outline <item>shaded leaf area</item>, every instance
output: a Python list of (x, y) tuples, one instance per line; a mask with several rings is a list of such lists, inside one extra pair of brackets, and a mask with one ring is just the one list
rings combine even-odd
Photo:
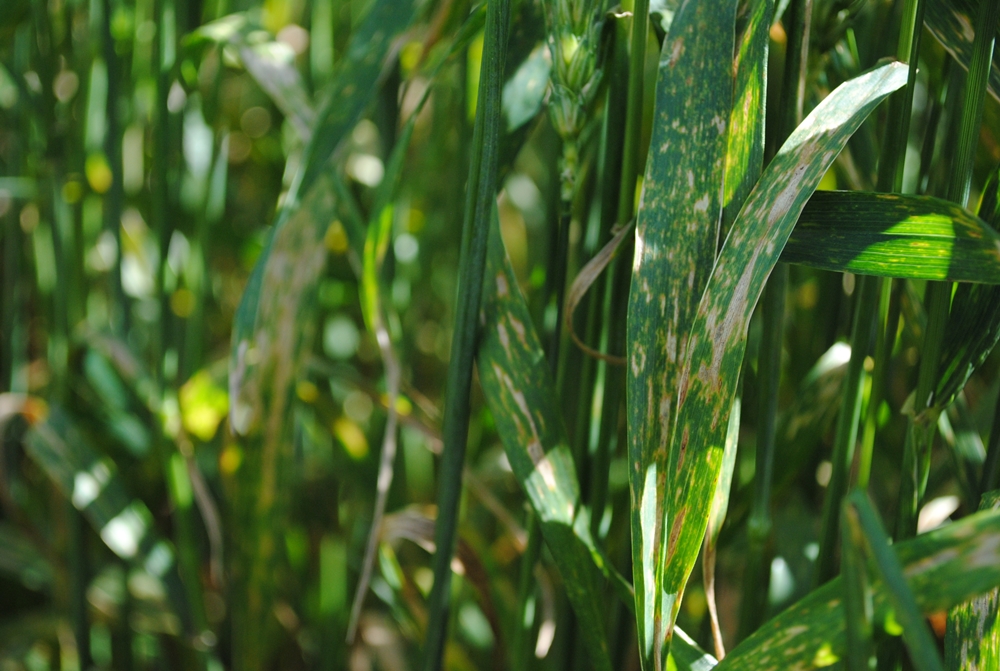
[(853, 669), (871, 668), (875, 657), (872, 616), (874, 611), (872, 594), (868, 586), (869, 580), (873, 577), (880, 581), (889, 607), (893, 612), (914, 667), (917, 671), (944, 671), (936, 642), (904, 575), (902, 568), (883, 525), (866, 492), (857, 489), (845, 498), (841, 510), (844, 600), (848, 647), (848, 666)]
[[(924, 20), (924, 24), (945, 49), (967, 71), (972, 60), (973, 44), (976, 32), (975, 23), (979, 2), (992, 0), (927, 0)], [(1000, 100), (1000, 51), (994, 51), (988, 82), (988, 90), (995, 99)], [(994, 30), (1000, 30), (999, 24)]]
[[(230, 375), (230, 425), (240, 444), (245, 458), (231, 480), (230, 498), (236, 523), (234, 533), (235, 552), (231, 560), (235, 594), (246, 598), (240, 609), (234, 609), (234, 631), (246, 636), (235, 648), (250, 659), (261, 659), (265, 636), (257, 628), (262, 627), (269, 597), (263, 586), (272, 584), (269, 575), (277, 550), (275, 520), (280, 518), (289, 492), (283, 487), (292, 456), (293, 443), (289, 438), (292, 418), (291, 399), (293, 388), (308, 355), (315, 319), (315, 286), (326, 261), (325, 230), (336, 214), (333, 187), (314, 188), (293, 217), (274, 232), (260, 265), (263, 290), (254, 296), (249, 285), (241, 303), (247, 337), (235, 342)], [(234, 338), (240, 329), (234, 328)]]
[[(604, 559), (590, 532), (590, 510), (581, 505), (579, 483), (553, 383), (545, 363), (545, 355), (501, 238), (495, 218), (490, 234), (482, 307), (481, 334), (477, 360), (481, 384), (511, 467), (540, 521), (543, 535), (552, 554), (585, 637), (584, 642), (596, 668), (611, 668), (604, 623), (608, 598), (632, 599), (631, 589)], [(681, 636), (672, 651), (678, 669), (698, 669), (705, 659), (715, 661), (685, 636)]]
[[(906, 82), (906, 66), (890, 63), (839, 86), (815, 109), (791, 135), (765, 171), (739, 214), (721, 251), (694, 320), (677, 387), (677, 422), (669, 471), (674, 477), (662, 505), (669, 538), (666, 561), (669, 567), (673, 556), (695, 559), (704, 535), (709, 511), (721, 465), (728, 416), (738, 380), (746, 343), (747, 325), (767, 279), (803, 207), (825, 173), (852, 134), (883, 98)], [(672, 567), (677, 577), (677, 605), (691, 566), (680, 561)], [(632, 354), (629, 367), (642, 367), (646, 363)]]
[(414, 3), (410, 0), (376, 0), (363, 21), (354, 30), (344, 56), (339, 60), (323, 99), (319, 100), (314, 131), (303, 153), (302, 166), (285, 203), (294, 204), (298, 196), (307, 192), (325, 168), (344, 135), (353, 128), (362, 112), (378, 88), (375, 84), (380, 78), (393, 41), (410, 23), (414, 16)]
[(1000, 284), (1000, 235), (984, 221), (954, 203), (933, 197), (892, 194), (838, 191), (818, 191), (810, 198), (789, 238), (781, 257), (781, 261), (841, 272), (915, 279), (927, 279)]
[[(277, 231), (281, 229), (297, 202), (298, 194), (304, 194), (303, 200), (319, 198), (309, 192), (325, 190), (321, 187), (309, 189), (341, 141), (357, 122), (377, 91), (377, 87), (371, 84), (378, 79), (392, 39), (406, 27), (410, 13), (403, 9), (408, 4), (397, 0), (378, 0), (354, 33), (346, 54), (340, 62), (328, 89), (329, 93), (316, 115), (315, 128), (303, 154), (302, 163), (285, 203), (269, 235), (268, 240), (249, 280), (235, 318), (233, 329), (233, 366), (238, 367), (236, 357), (240, 343), (250, 338), (258, 321), (261, 287), (274, 243), (273, 239)], [(317, 219), (326, 223), (331, 219)], [(301, 207), (309, 208), (304, 202)]]
[(120, 558), (140, 568), (163, 584), (169, 604), (186, 632), (193, 632), (193, 621), (176, 562), (173, 546), (156, 531), (151, 513), (143, 502), (129, 494), (112, 461), (99, 455), (64, 411), (53, 407), (47, 417), (31, 426), (25, 438), (26, 451), (93, 527), (107, 546)]
[[(1000, 584), (1000, 513), (991, 511), (976, 514), (954, 523), (892, 546), (902, 567), (907, 583), (923, 613), (940, 612)], [(830, 666), (845, 656), (846, 642), (842, 579), (838, 577), (816, 590), (771, 620), (737, 647), (715, 668), (719, 670), (764, 671), (768, 670), (799, 671)], [(872, 584), (875, 624), (882, 628), (895, 620), (884, 585), (876, 579)]]
[[(1000, 589), (995, 587), (987, 592), (954, 607), (949, 613), (945, 639), (945, 661), (949, 669), (959, 669), (963, 671), (983, 671), (1000, 667)], [(991, 511), (1000, 510), (1000, 491), (995, 490), (984, 494), (980, 509)]]
[[(953, 295), (950, 315), (945, 330), (942, 353), (933, 400), (936, 406), (943, 407), (951, 403), (957, 393), (961, 391), (974, 371), (984, 363), (1000, 337), (1000, 287), (964, 284), (958, 286)], [(1000, 198), (997, 193), (1000, 188), (1000, 166), (994, 168), (984, 188), (978, 214), (986, 224), (983, 231), (992, 234), (989, 241), (994, 243), (993, 253), (999, 258), (996, 265), (1000, 266), (1000, 236), (996, 233), (1000, 225)]]
[[(707, 282), (718, 246), (729, 117), (732, 106), (735, 1), (685, 2), (675, 16), (662, 49), (652, 138), (636, 227), (636, 244), (627, 322), (627, 404), (633, 571), (640, 653), (644, 669), (659, 668), (666, 653), (683, 586), (700, 550), (701, 535), (694, 543), (676, 546), (676, 535), (667, 536), (675, 510), (663, 504), (667, 492), (672, 491), (684, 448), (673, 439), (680, 366), (698, 301)], [(715, 478), (698, 482), (709, 500), (715, 490)], [(704, 532), (704, 514), (699, 522)]]

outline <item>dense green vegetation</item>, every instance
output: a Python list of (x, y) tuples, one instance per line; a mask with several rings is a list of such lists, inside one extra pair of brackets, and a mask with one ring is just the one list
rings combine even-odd
[(0, 27), (0, 670), (89, 669), (676, 669), (680, 671), (794, 669), (995, 669), (1000, 667), (1000, 359), (990, 354), (1000, 334), (1000, 2), (965, 0), (588, 0), (4, 0)]

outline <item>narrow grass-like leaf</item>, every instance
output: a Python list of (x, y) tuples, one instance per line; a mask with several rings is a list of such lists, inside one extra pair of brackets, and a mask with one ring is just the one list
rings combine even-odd
[[(1000, 338), (1000, 287), (963, 284), (957, 287), (953, 295), (950, 316), (945, 331), (934, 399), (935, 404), (941, 406), (949, 404), (957, 393), (962, 389), (974, 370), (982, 364)], [(992, 234), (993, 239), (1000, 239), (996, 232), (1000, 224), (1000, 166), (994, 168), (984, 188), (978, 214), (986, 224), (985, 230)], [(995, 251), (1000, 257), (1000, 244)]]
[[(854, 131), (883, 98), (905, 83), (907, 67), (899, 64), (887, 64), (842, 85), (829, 95), (794, 131), (764, 173), (737, 218), (719, 256), (692, 325), (677, 387), (677, 421), (663, 491), (664, 534), (667, 538), (664, 576), (658, 583), (674, 614), (704, 535), (708, 513), (720, 469), (728, 415), (739, 376), (745, 346), (747, 325), (764, 285), (803, 207), (822, 177)], [(649, 365), (645, 353), (637, 348), (629, 357), (629, 367), (635, 371)]]
[[(671, 489), (667, 469), (672, 457), (671, 440), (681, 362), (699, 298), (709, 277), (718, 246), (729, 117), (732, 106), (734, 29), (736, 3), (731, 0), (685, 2), (676, 14), (662, 49), (652, 141), (636, 226), (636, 246), (627, 322), (629, 359), (627, 390), (633, 572), (640, 651), (643, 669), (662, 668), (680, 589), (662, 574), (669, 557), (666, 522), (661, 514), (664, 494)], [(701, 536), (693, 546), (685, 548), (681, 562), (690, 570), (701, 547)], [(704, 482), (710, 499), (715, 488), (715, 478)]]
[(782, 253), (782, 261), (841, 272), (915, 279), (931, 279), (1000, 284), (1000, 235), (983, 220), (955, 204), (941, 199), (925, 196), (839, 191), (818, 191), (808, 202)]
[(375, 0), (364, 19), (354, 30), (346, 52), (335, 68), (332, 85), (328, 87), (325, 99), (319, 102), (314, 131), (302, 155), (302, 166), (286, 200), (286, 207), (294, 204), (300, 194), (305, 194), (323, 170), (345, 134), (351, 130), (378, 87), (372, 84), (378, 81), (383, 70), (385, 59), (394, 40), (410, 23), (414, 14), (414, 3), (410, 0)]
[(510, 30), (510, 0), (495, 0), (488, 5), (469, 174), (462, 231), (458, 273), (459, 288), (456, 302), (453, 338), (449, 361), (442, 435), (444, 445), (439, 473), (438, 514), (435, 532), (434, 580), (428, 603), (428, 623), (422, 669), (433, 671), (441, 668), (447, 629), (450, 596), (451, 560), (457, 533), (458, 511), (469, 420), (471, 383), (479, 329), (480, 308), (491, 219), (495, 207), (502, 114), (502, 87)]
[[(977, 514), (906, 541), (893, 545), (908, 585), (923, 613), (940, 612), (1000, 584), (1000, 513), (994, 511)], [(846, 651), (845, 623), (842, 596), (843, 586), (839, 576), (813, 592), (775, 617), (737, 647), (715, 668), (719, 671), (800, 671), (827, 667), (844, 658)], [(885, 587), (879, 581), (873, 582), (874, 622), (883, 628), (890, 618), (896, 619)]]
[[(988, 592), (954, 607), (949, 613), (945, 639), (945, 661), (949, 668), (958, 671), (986, 671), (1000, 667), (1000, 589), (995, 587)], [(1000, 508), (1000, 491), (995, 490), (984, 494), (980, 509), (996, 511)]]
[[(902, 634), (914, 666), (919, 671), (943, 671), (943, 666), (932, 634), (908, 585), (896, 554), (890, 544), (890, 540), (874, 508), (863, 491), (856, 490), (844, 500), (845, 519), (851, 528), (847, 535), (848, 541), (859, 540), (862, 554), (868, 558), (884, 588), (885, 594), (898, 623), (903, 629)], [(847, 616), (857, 615), (849, 610)]]
[[(987, 0), (926, 0), (927, 4), (924, 22), (929, 30), (945, 49), (967, 71), (972, 60), (973, 44), (976, 32), (976, 12), (980, 1), (991, 1)], [(995, 99), (1000, 100), (1000, 53), (994, 53), (989, 76), (988, 89)], [(996, 25), (993, 30), (1000, 30), (1000, 25)]]
[(875, 655), (875, 648), (873, 636), (873, 619), (874, 615), (873, 596), (865, 559), (864, 538), (857, 512), (845, 504), (841, 509), (840, 531), (841, 535), (841, 573), (844, 589), (843, 598), (845, 614), (847, 649), (847, 668), (851, 671), (870, 671)]
[(305, 142), (310, 141), (315, 123), (316, 113), (311, 99), (294, 64), (294, 52), (282, 42), (268, 42), (263, 44), (239, 45), (241, 58), (244, 65), (258, 83), (268, 94), (295, 129), (301, 139)]

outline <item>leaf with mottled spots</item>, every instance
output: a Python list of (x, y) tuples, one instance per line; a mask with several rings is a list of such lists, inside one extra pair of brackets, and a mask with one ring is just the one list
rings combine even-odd
[(589, 510), (581, 506), (579, 487), (574, 464), (553, 384), (548, 375), (542, 348), (532, 325), (531, 317), (506, 255), (496, 221), (491, 228), (482, 309), (483, 320), (478, 356), (478, 365), (481, 384), (511, 465), (541, 523), (543, 535), (562, 574), (568, 595), (576, 613), (595, 669), (611, 669), (604, 624), (603, 579), (595, 559), (600, 562), (590, 531)]
[[(1000, 512), (990, 511), (976, 514), (893, 546), (907, 582), (922, 612), (928, 614), (945, 610), (1000, 584)], [(837, 577), (782, 612), (745, 640), (714, 668), (718, 671), (804, 671), (828, 666), (846, 656), (846, 642), (842, 579)], [(885, 585), (876, 579), (872, 584), (875, 625), (884, 628), (889, 622), (896, 623), (899, 617), (892, 613)]]
[[(611, 669), (604, 626), (608, 599), (618, 597), (631, 601), (630, 588), (600, 554), (590, 533), (590, 511), (581, 505), (579, 484), (555, 390), (529, 310), (504, 249), (495, 213), (490, 237), (482, 306), (481, 337), (477, 359), (481, 384), (511, 466), (541, 524), (543, 536), (560, 571), (595, 669)], [(679, 671), (711, 668), (715, 660), (683, 635), (675, 641), (674, 660)]]
[[(975, 21), (980, 0), (927, 0), (927, 6), (925, 11), (924, 24), (945, 49), (967, 71), (972, 58), (973, 46), (976, 30)], [(1000, 50), (995, 50), (988, 80), (988, 90), (996, 99), (1000, 101)], [(1000, 31), (1000, 25), (996, 25), (993, 30)]]
[[(710, 275), (718, 245), (727, 145), (727, 129), (732, 106), (735, 0), (687, 1), (678, 9), (661, 53), (651, 145), (637, 219), (634, 267), (628, 309), (628, 370), (627, 393), (633, 571), (640, 652), (643, 669), (661, 668), (668, 650), (667, 643), (678, 603), (669, 600), (680, 591), (664, 584), (667, 539), (661, 505), (670, 485), (667, 470), (680, 365), (700, 295)], [(700, 538), (696, 547), (687, 548), (681, 562), (685, 578), (700, 549)], [(704, 483), (712, 493), (715, 481)]]
[[(1000, 668), (1000, 589), (995, 587), (989, 591), (954, 607), (949, 614), (945, 638), (945, 661), (949, 669), (960, 671), (984, 671)], [(994, 511), (1000, 510), (1000, 489), (985, 493), (979, 509)]]
[(725, 236), (760, 174), (764, 153), (765, 107), (769, 34), (774, 6), (773, 0), (754, 0), (747, 3), (746, 20), (738, 46), (733, 104), (728, 134), (721, 232)]
[[(747, 325), (767, 279), (799, 215), (820, 180), (855, 130), (885, 97), (906, 82), (906, 66), (889, 63), (840, 86), (823, 101), (791, 135), (765, 171), (738, 216), (722, 248), (690, 329), (689, 343), (681, 353), (683, 364), (675, 387), (676, 401), (666, 404), (655, 400), (663, 415), (676, 414), (665, 473), (646, 472), (647, 488), (657, 484), (656, 495), (644, 492), (640, 500), (662, 500), (653, 510), (661, 510), (665, 548), (662, 578), (656, 583), (673, 609), (664, 615), (676, 614), (693, 563), (705, 533), (709, 510), (721, 465), (728, 415), (736, 388), (745, 348)], [(646, 354), (634, 344), (628, 363), (632, 371), (650, 367)]]
[(781, 261), (841, 272), (915, 279), (927, 279), (1000, 284), (1000, 235), (984, 221), (954, 203), (927, 196), (838, 191), (817, 191), (808, 202), (782, 253)]

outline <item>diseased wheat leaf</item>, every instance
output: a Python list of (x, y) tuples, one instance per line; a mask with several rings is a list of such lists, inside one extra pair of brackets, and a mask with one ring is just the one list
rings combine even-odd
[[(950, 669), (957, 671), (984, 671), (1000, 668), (1000, 589), (995, 587), (987, 592), (954, 607), (949, 613), (945, 638), (945, 662)], [(1000, 490), (994, 490), (983, 495), (980, 510), (997, 511), (1000, 507)]]
[(818, 191), (809, 200), (789, 238), (781, 257), (781, 261), (841, 272), (892, 277), (990, 283), (1000, 283), (1000, 234), (975, 215), (949, 201), (926, 196), (841, 191)]
[(590, 511), (581, 506), (579, 487), (574, 464), (553, 384), (547, 373), (544, 354), (532, 324), (530, 313), (519, 289), (500, 236), (498, 224), (495, 220), (491, 229), (481, 311), (483, 318), (478, 356), (478, 366), (481, 383), (511, 466), (538, 516), (544, 538), (557, 563), (595, 668), (611, 669), (604, 624), (603, 579), (596, 560), (601, 561), (590, 533)]
[[(543, 536), (561, 573), (573, 608), (586, 635), (584, 642), (596, 668), (611, 668), (603, 626), (609, 589), (606, 583), (628, 603), (633, 599), (629, 587), (605, 561), (590, 533), (590, 511), (581, 506), (579, 486), (566, 432), (559, 412), (555, 388), (548, 372), (541, 343), (533, 327), (527, 303), (518, 286), (495, 220), (491, 229), (482, 307), (482, 329), (477, 361), (482, 387), (511, 467), (541, 523)], [(676, 640), (673, 655), (678, 671), (710, 669), (715, 660), (684, 635)]]
[(733, 106), (729, 127), (721, 231), (724, 238), (760, 173), (764, 154), (765, 102), (767, 83), (767, 64), (770, 28), (774, 5), (773, 0), (755, 0), (748, 4), (746, 25), (738, 46)]
[[(1000, 513), (993, 511), (979, 513), (893, 546), (910, 589), (923, 613), (932, 613), (947, 609), (1000, 584)], [(733, 650), (715, 669), (719, 671), (802, 671), (830, 666), (846, 656), (846, 645), (842, 579), (838, 577), (813, 592), (775, 617)], [(884, 586), (876, 580), (873, 584), (874, 622), (883, 628), (890, 618), (895, 621)]]
[[(727, 130), (732, 103), (734, 32), (736, 1), (687, 1), (677, 11), (661, 53), (653, 133), (637, 220), (635, 257), (628, 311), (628, 370), (627, 393), (633, 571), (640, 653), (644, 669), (660, 668), (668, 651), (668, 642), (679, 601), (672, 601), (680, 591), (675, 572), (664, 575), (670, 555), (661, 512), (665, 493), (671, 489), (668, 468), (680, 365), (700, 295), (710, 275), (718, 244), (727, 144)], [(681, 560), (685, 578), (700, 549), (701, 539)], [(707, 484), (714, 491), (715, 481)]]
[[(964, 69), (968, 70), (971, 60), (976, 29), (975, 22), (979, 0), (927, 0), (924, 20), (924, 24), (941, 44)], [(1000, 100), (1000, 50), (994, 53), (989, 75), (988, 90), (996, 99)], [(1000, 24), (993, 29), (1000, 30)]]
[[(705, 532), (709, 511), (721, 465), (727, 421), (745, 349), (747, 324), (765, 283), (805, 203), (850, 136), (883, 98), (906, 82), (906, 66), (891, 63), (841, 85), (824, 100), (791, 135), (766, 170), (738, 216), (721, 251), (692, 325), (687, 347), (681, 351), (682, 361), (675, 391), (676, 405), (650, 399), (665, 414), (674, 411), (677, 415), (664, 476), (653, 473), (646, 475), (647, 488), (659, 483), (657, 497), (644, 492), (641, 498), (660, 498), (665, 551), (663, 577), (656, 583), (675, 616), (691, 569)], [(633, 373), (651, 365), (643, 348), (633, 345), (628, 364)]]

